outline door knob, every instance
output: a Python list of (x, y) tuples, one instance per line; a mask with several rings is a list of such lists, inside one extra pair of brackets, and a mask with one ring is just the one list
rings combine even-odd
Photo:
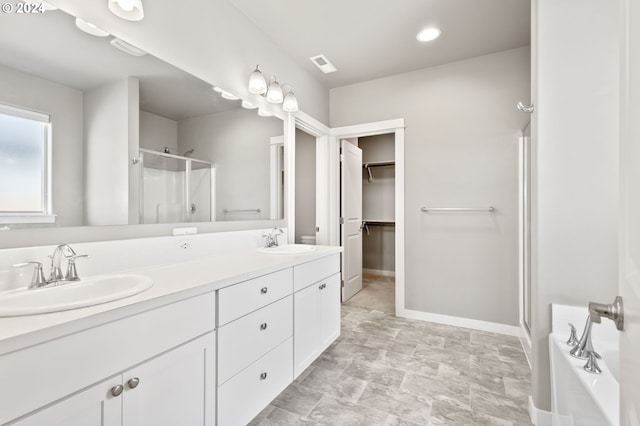
[(601, 318), (604, 317), (612, 320), (615, 324), (618, 330), (622, 331), (624, 327), (624, 318), (622, 298), (618, 295), (612, 304), (608, 304), (608, 305), (590, 302), (588, 306), (590, 316), (592, 321), (596, 323), (601, 323)]
[(122, 394), (122, 393), (124, 389), (122, 385), (117, 385), (111, 388), (111, 392), (112, 396), (117, 397)]
[(132, 389), (136, 388), (139, 384), (140, 383), (140, 379), (136, 377), (134, 377), (127, 382), (129, 388)]

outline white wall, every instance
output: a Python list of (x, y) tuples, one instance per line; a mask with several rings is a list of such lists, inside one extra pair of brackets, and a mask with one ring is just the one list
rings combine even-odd
[(295, 157), (296, 155), (295, 177), (295, 242), (300, 244), (302, 235), (311, 236), (316, 236), (316, 138), (297, 128), (295, 138), (296, 142)]
[(52, 127), (52, 161), (53, 213), (57, 216), (55, 226), (73, 226), (82, 224), (83, 216), (83, 174), (82, 161), (83, 157), (82, 120), (82, 92), (59, 84), (12, 69), (0, 66), (0, 103), (6, 104), (48, 114), (51, 118)]
[[(237, 109), (204, 116), (185, 119), (178, 122), (178, 134), (179, 148), (181, 152), (194, 149), (194, 157), (215, 163), (216, 175), (216, 221), (235, 220), (246, 220), (269, 219), (270, 204), (269, 177), (269, 147), (270, 137), (283, 136), (283, 121), (273, 117), (260, 117), (253, 110)], [(261, 209), (260, 213), (245, 212), (223, 213), (224, 209), (235, 210), (254, 209)]]
[[(512, 325), (518, 325), (517, 204), (517, 143), (520, 130), (529, 119), (515, 108), (516, 101), (529, 98), (530, 84), (529, 48), (520, 48), (489, 55), (330, 90), (330, 125), (337, 126), (398, 118), (406, 119), (405, 147), (406, 301), (406, 307), (410, 309)], [(444, 214), (426, 214), (419, 211), (425, 205), (446, 207), (459, 206), (496, 206), (496, 213)]]
[(167, 147), (173, 150), (172, 153), (175, 153), (178, 149), (178, 138), (177, 121), (141, 110), (140, 113), (140, 147), (161, 152)]
[(533, 393), (535, 406), (549, 410), (549, 368), (547, 336), (550, 331), (550, 303), (584, 306), (590, 301), (611, 303), (617, 293), (618, 159), (619, 65), (618, 0), (537, 0), (532, 3), (536, 23), (533, 27), (535, 88), (533, 98), (536, 107), (532, 123), (533, 158), (532, 247), (532, 297)]
[(109, 225), (129, 223), (129, 147), (131, 120), (130, 113), (130, 89), (133, 85), (136, 92), (139, 84), (137, 79), (130, 78), (84, 93), (84, 129), (85, 151), (84, 166), (85, 196), (84, 223), (90, 225)]

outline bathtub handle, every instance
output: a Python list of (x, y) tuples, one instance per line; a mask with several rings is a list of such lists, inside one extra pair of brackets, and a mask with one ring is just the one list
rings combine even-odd
[(568, 324), (570, 328), (570, 336), (568, 340), (566, 341), (567, 345), (574, 347), (579, 343), (579, 341), (577, 337), (577, 332), (576, 328), (572, 323), (568, 323)]
[(601, 359), (600, 355), (593, 351), (589, 351), (587, 355), (587, 361), (583, 368), (589, 373), (594, 374), (601, 374), (602, 371), (598, 364), (597, 359)]

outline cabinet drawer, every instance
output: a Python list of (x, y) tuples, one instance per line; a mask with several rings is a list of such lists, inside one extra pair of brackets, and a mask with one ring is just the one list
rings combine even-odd
[(293, 352), (292, 339), (290, 338), (218, 388), (218, 402), (217, 406), (218, 420), (217, 424), (224, 426), (245, 425), (263, 409), (283, 390), (293, 381), (292, 372)]
[(306, 287), (340, 271), (340, 254), (335, 254), (330, 256), (329, 256), (296, 266), (294, 268), (294, 291), (298, 291)]
[(284, 270), (279, 271), (221, 289), (218, 293), (218, 327), (269, 304), (286, 296), (292, 294), (293, 284), (292, 270), (289, 268)]
[(225, 325), (218, 330), (218, 385), (222, 384), (253, 362), (278, 345), (293, 335), (293, 296), (291, 295), (285, 298)]

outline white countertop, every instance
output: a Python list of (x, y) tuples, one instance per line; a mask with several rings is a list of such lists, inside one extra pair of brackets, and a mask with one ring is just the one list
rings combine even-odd
[(145, 275), (154, 279), (154, 285), (149, 290), (134, 296), (98, 305), (65, 311), (36, 315), (4, 318), (0, 318), (0, 355), (18, 350), (66, 335), (106, 323), (201, 294), (213, 291), (279, 270), (341, 252), (341, 247), (317, 246), (315, 251), (293, 255), (275, 254), (263, 254), (250, 250), (200, 257), (196, 259), (182, 262), (131, 269), (125, 272)]

